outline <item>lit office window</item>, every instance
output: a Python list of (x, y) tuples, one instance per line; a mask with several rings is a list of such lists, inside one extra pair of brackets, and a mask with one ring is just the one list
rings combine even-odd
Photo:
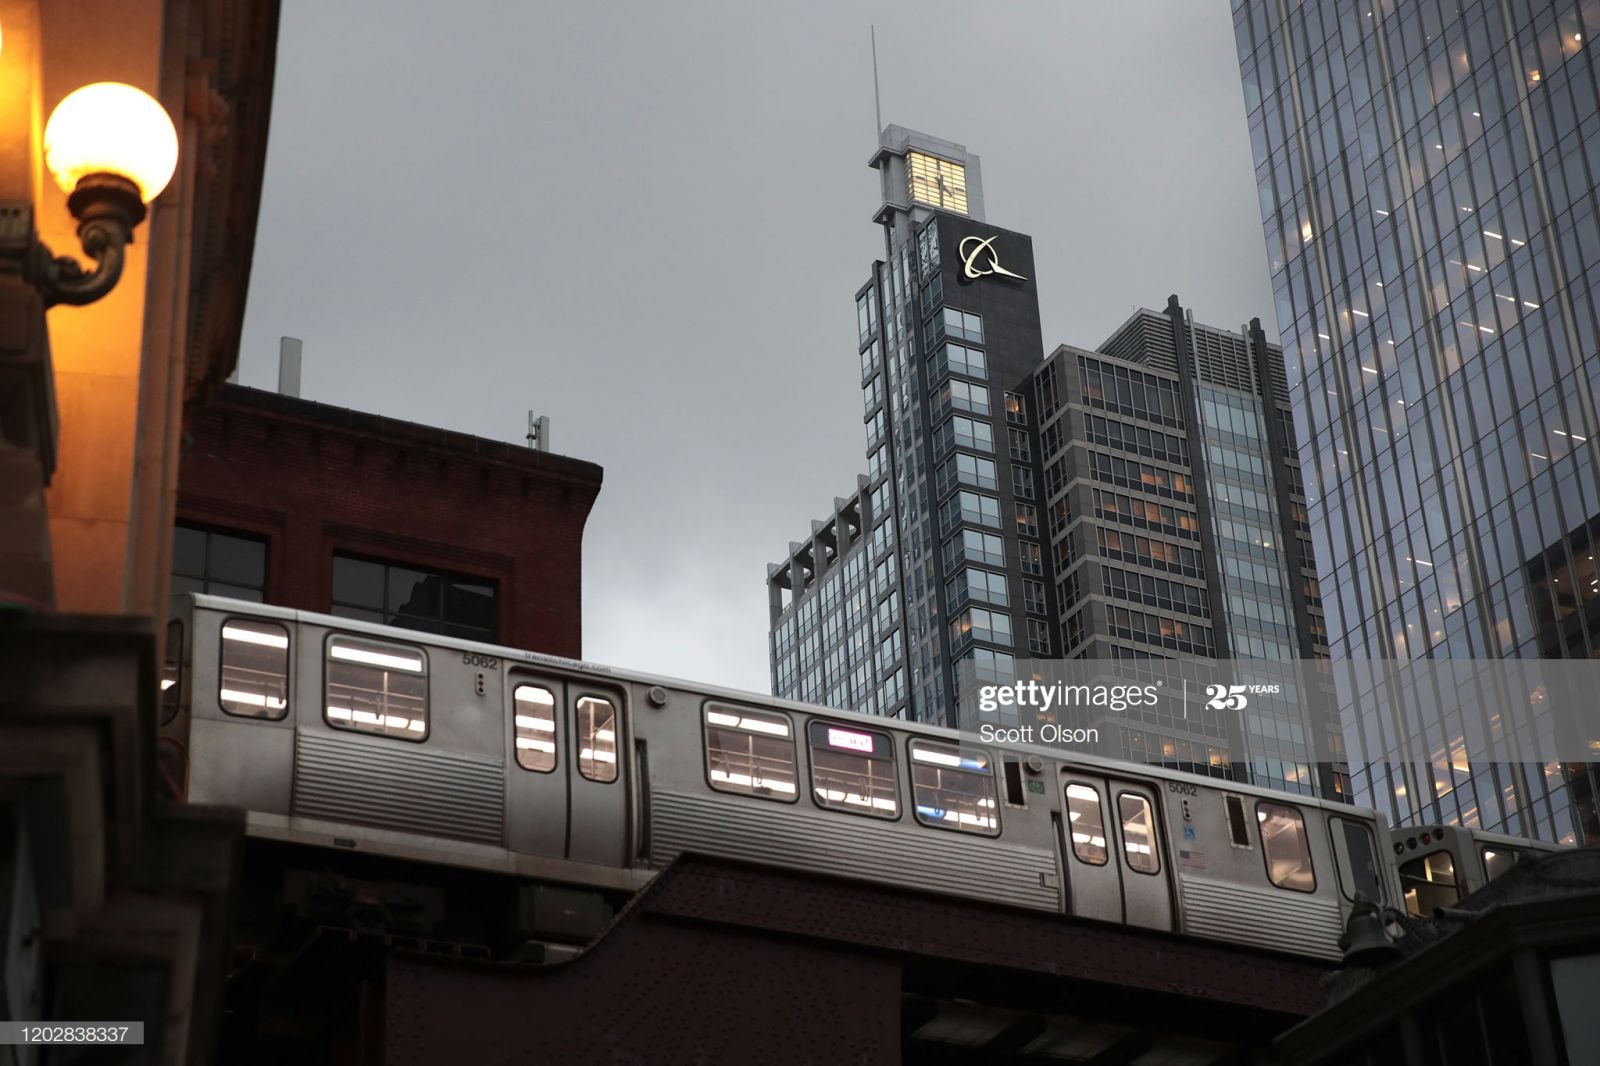
[(493, 643), (498, 639), (498, 606), (495, 582), (343, 555), (334, 555), (331, 604), (333, 614), (465, 639)]
[(909, 195), (918, 202), (965, 215), (968, 211), (964, 165), (915, 151), (907, 152), (907, 164)]
[(973, 607), (957, 614), (950, 620), (952, 644), (960, 645), (971, 639), (1000, 644), (1010, 644), (1012, 640), (1011, 619), (1009, 613)]

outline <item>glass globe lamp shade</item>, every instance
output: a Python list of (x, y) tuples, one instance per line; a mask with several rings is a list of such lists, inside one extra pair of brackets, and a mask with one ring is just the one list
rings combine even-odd
[(142, 203), (151, 202), (168, 184), (177, 166), (178, 142), (175, 126), (162, 106), (145, 92), (124, 83), (104, 82), (84, 86), (67, 95), (53, 110), (44, 130), (44, 161), (60, 188), (70, 196), (86, 176), (101, 174), (119, 175), (137, 186)]

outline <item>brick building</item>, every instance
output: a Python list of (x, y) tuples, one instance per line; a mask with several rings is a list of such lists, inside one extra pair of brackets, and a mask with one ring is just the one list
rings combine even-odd
[(206, 592), (397, 625), (577, 658), (581, 655), (581, 548), (583, 528), (600, 487), (603, 472), (595, 463), (231, 384), (193, 415), (180, 470), (171, 592)]

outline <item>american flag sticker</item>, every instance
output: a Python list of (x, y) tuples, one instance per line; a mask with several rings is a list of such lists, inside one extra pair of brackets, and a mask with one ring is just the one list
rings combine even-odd
[(1188, 868), (1198, 870), (1205, 870), (1208, 864), (1206, 853), (1199, 851), (1193, 851), (1181, 848), (1178, 853), (1181, 865)]

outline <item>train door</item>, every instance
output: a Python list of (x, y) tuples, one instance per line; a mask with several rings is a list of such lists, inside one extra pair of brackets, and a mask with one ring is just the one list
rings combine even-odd
[(512, 851), (616, 866), (625, 865), (627, 845), (627, 784), (624, 779), (623, 704), (618, 692), (584, 682), (517, 670), (509, 678), (510, 703), (508, 733), (513, 759), (508, 761), (508, 807)]
[(507, 760), (507, 811), (509, 847), (513, 852), (565, 859), (568, 818), (568, 792), (566, 760), (559, 755), (567, 727), (564, 720), (565, 684), (561, 679), (513, 671), (508, 677), (509, 704), (508, 750), (513, 757)]
[(1119, 923), (1124, 920), (1122, 901), (1122, 880), (1116, 865), (1111, 862), (1112, 850), (1104, 780), (1066, 772), (1063, 776), (1065, 822), (1063, 826), (1068, 892), (1071, 914)]
[(1153, 789), (1145, 785), (1112, 779), (1108, 796), (1114, 795), (1113, 815), (1122, 853), (1123, 895), (1127, 924), (1169, 930), (1173, 928), (1173, 908), (1169, 872), (1166, 868), (1167, 849), (1160, 821), (1158, 798)]
[(1067, 820), (1063, 828), (1072, 914), (1158, 929), (1172, 929), (1172, 899), (1156, 795), (1148, 786), (1121, 779), (1086, 775), (1066, 769), (1061, 778)]
[(624, 779), (626, 743), (623, 700), (617, 691), (585, 683), (567, 683), (567, 705), (570, 798), (567, 855), (572, 860), (622, 867), (628, 863), (628, 782)]

